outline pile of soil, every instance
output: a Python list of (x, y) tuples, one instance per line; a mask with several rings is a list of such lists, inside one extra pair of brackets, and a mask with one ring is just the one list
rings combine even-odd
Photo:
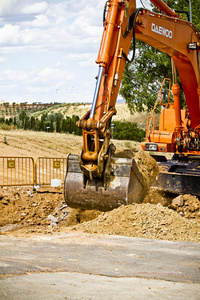
[[(110, 234), (153, 239), (175, 240), (200, 242), (200, 202), (196, 197), (189, 195), (181, 196), (184, 200), (166, 198), (164, 192), (161, 197), (160, 192), (150, 190), (145, 199), (146, 203), (123, 206), (106, 213), (93, 210), (82, 210), (69, 208), (64, 201), (62, 188), (55, 188), (45, 187), (34, 191), (30, 188), (24, 187), (5, 187), (0, 189), (0, 234), (6, 234), (25, 235), (32, 233), (50, 234), (53, 232), (62, 231), (81, 230), (89, 233)], [(164, 207), (161, 202), (168, 206)]]
[(152, 239), (172, 240), (173, 241), (179, 240), (184, 241), (189, 241), (200, 242), (200, 223), (192, 220), (187, 220), (172, 210), (159, 204), (156, 205), (148, 203), (144, 204), (137, 204), (135, 203), (130, 205), (120, 207), (109, 212), (103, 213), (94, 220), (89, 222), (80, 224), (72, 228), (75, 230), (82, 230), (88, 233), (96, 233), (118, 235), (132, 237), (136, 237)]
[(192, 219), (196, 218), (194, 219), (200, 220), (200, 202), (196, 196), (192, 196), (187, 194), (183, 195), (181, 195), (172, 200), (172, 204), (168, 206), (178, 212), (180, 215), (186, 217), (184, 218)]

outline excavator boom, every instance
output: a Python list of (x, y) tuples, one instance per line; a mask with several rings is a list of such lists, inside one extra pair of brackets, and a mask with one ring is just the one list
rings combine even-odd
[(132, 31), (130, 18), (136, 11), (136, 5), (135, 0), (125, 1), (114, 0), (107, 1), (107, 5), (104, 11), (104, 26), (102, 38), (98, 55), (96, 62), (99, 66), (99, 70), (91, 109), (76, 125), (82, 129), (83, 135), (83, 148), (80, 156), (68, 155), (67, 162), (67, 169), (64, 192), (65, 192), (65, 199), (68, 205), (75, 208), (95, 209), (107, 211), (124, 204), (128, 204), (134, 202), (142, 202), (145, 195), (146, 188), (141, 175), (134, 160), (118, 158), (114, 158), (115, 147), (109, 143), (112, 135), (110, 129), (111, 118), (116, 112), (115, 106), (125, 65), (132, 39)]

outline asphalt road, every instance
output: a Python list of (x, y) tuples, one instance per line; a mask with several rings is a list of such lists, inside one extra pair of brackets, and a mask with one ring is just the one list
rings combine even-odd
[(88, 300), (93, 299), (167, 299), (200, 299), (200, 244), (188, 242), (176, 242), (142, 239), (117, 236), (89, 235), (76, 233), (36, 236), (22, 238), (7, 236), (0, 236), (0, 299), (18, 300), (29, 299), (78, 299)]

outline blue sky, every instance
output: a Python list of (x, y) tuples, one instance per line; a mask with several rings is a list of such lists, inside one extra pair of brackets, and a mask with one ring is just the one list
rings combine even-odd
[[(95, 63), (97, 56), (102, 33), (102, 16), (105, 0), (14, 0), (0, 0), (0, 100), (11, 102), (92, 102), (95, 85), (95, 77), (98, 72), (98, 67)], [(143, 0), (142, 2), (147, 5), (150, 0)], [(137, 6), (140, 7), (141, 3), (137, 0)]]

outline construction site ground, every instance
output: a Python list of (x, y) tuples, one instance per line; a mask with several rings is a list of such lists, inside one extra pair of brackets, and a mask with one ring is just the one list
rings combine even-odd
[[(199, 243), (200, 239), (200, 203), (199, 199), (191, 195), (180, 196), (167, 194), (150, 187), (151, 182), (156, 172), (156, 168), (143, 153), (137, 152), (141, 149), (138, 143), (128, 141), (113, 141), (119, 151), (131, 151), (135, 155), (140, 169), (143, 175), (147, 174), (147, 183), (149, 190), (142, 204), (133, 204), (126, 206), (122, 206), (109, 212), (75, 210), (68, 207), (63, 199), (63, 188), (43, 186), (34, 188), (30, 186), (24, 187), (0, 187), (0, 251), (1, 255), (0, 270), (1, 277), (0, 284), (0, 299), (122, 299), (199, 299), (200, 295)], [(39, 133), (20, 131), (0, 131), (1, 143), (1, 156), (29, 156), (35, 158), (39, 156), (49, 156), (66, 157), (66, 153), (80, 153), (82, 138), (71, 135), (51, 133)], [(8, 144), (3, 143), (5, 135)], [(144, 159), (145, 163), (140, 162)]]

